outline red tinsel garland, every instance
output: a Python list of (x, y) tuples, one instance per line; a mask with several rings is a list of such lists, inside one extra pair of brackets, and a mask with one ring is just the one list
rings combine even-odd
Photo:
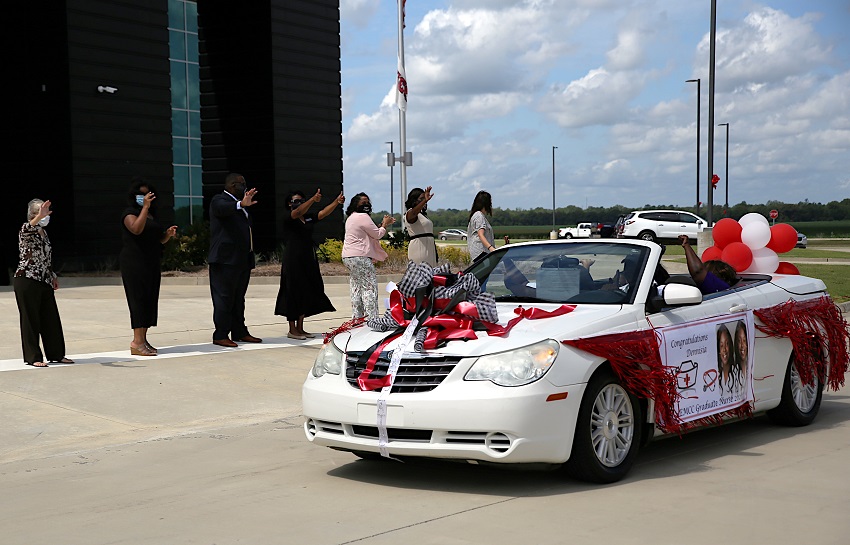
[(676, 404), (681, 397), (676, 387), (676, 368), (664, 366), (661, 361), (658, 341), (654, 330), (644, 330), (563, 341), (563, 344), (572, 346), (600, 357), (606, 358), (618, 378), (626, 389), (638, 397), (655, 400), (656, 423), (661, 430), (673, 433), (681, 431), (682, 425), (676, 413)]
[(354, 318), (350, 320), (345, 322), (337, 328), (327, 333), (323, 333), (323, 344), (327, 344), (337, 335), (344, 332), (348, 331), (361, 325), (366, 322), (366, 317), (361, 317), (359, 318)]
[(753, 311), (763, 324), (755, 324), (758, 330), (772, 337), (787, 337), (792, 342), (794, 357), (801, 380), (806, 384), (811, 384), (814, 376), (822, 377), (829, 388), (836, 390), (844, 385), (844, 375), (848, 369), (848, 325), (840, 310), (828, 296), (815, 299), (803, 301), (790, 300), (783, 304)]

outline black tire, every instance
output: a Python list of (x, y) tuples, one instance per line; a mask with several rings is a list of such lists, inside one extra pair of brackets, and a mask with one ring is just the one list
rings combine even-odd
[(565, 471), (578, 480), (599, 483), (612, 483), (620, 480), (628, 473), (639, 451), (644, 425), (641, 405), (638, 399), (624, 388), (609, 370), (595, 374), (588, 384), (582, 400), (577, 420), (571, 456), (564, 466)]
[(785, 376), (780, 404), (775, 408), (767, 412), (769, 418), (775, 423), (793, 427), (800, 427), (810, 425), (817, 415), (822, 401), (823, 389), (824, 385), (820, 377), (814, 376), (814, 384), (803, 384), (796, 366), (796, 362), (792, 354)]
[(571, 233), (567, 233), (564, 238), (568, 239), (572, 239), (573, 238)]
[(466, 236), (462, 236), (462, 239), (460, 240), (466, 241), (467, 239), (467, 237)]
[(447, 237), (446, 236), (440, 236), (440, 240), (445, 240), (443, 241), (447, 240)]
[(657, 237), (655, 235), (652, 231), (646, 230), (647, 231), (642, 231), (638, 236), (639, 239), (651, 242), (655, 242), (657, 241)]

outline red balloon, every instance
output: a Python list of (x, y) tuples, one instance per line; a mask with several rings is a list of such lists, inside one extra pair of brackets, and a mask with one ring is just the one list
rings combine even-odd
[(780, 274), (799, 275), (800, 273), (799, 269), (793, 264), (788, 262), (780, 261), (775, 273)]
[(789, 251), (795, 247), (797, 242), (797, 230), (788, 224), (781, 223), (771, 226), (771, 239), (766, 246), (777, 253), (784, 253)]
[(712, 230), (712, 235), (714, 239), (715, 246), (721, 250), (731, 243), (737, 242), (741, 242), (741, 237), (742, 227), (739, 222), (731, 218), (724, 218), (716, 222)]
[(722, 260), (730, 265), (738, 272), (743, 272), (752, 264), (753, 256), (752, 250), (745, 244), (741, 242), (732, 242), (723, 249), (721, 256)]
[(705, 262), (713, 260), (717, 260), (721, 259), (722, 254), (722, 250), (716, 246), (712, 246), (705, 249), (701, 257), (702, 261)]

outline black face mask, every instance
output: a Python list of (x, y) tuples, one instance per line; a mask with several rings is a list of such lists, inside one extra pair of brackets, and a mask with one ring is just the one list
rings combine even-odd
[(371, 214), (372, 210), (372, 208), (371, 204), (362, 204), (364, 205), (359, 205), (356, 209), (356, 211), (362, 213)]

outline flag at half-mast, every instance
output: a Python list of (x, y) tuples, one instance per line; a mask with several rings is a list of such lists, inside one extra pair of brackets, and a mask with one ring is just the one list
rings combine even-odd
[[(407, 105), (407, 98), (408, 90), (405, 69), (402, 55), (400, 50), (398, 58), (396, 93), (396, 102), (399, 110), (406, 111)], [(402, 31), (401, 29), (405, 28), (405, 18), (406, 0), (396, 0), (401, 3), (401, 10), (399, 23), (400, 31), (400, 36)]]

